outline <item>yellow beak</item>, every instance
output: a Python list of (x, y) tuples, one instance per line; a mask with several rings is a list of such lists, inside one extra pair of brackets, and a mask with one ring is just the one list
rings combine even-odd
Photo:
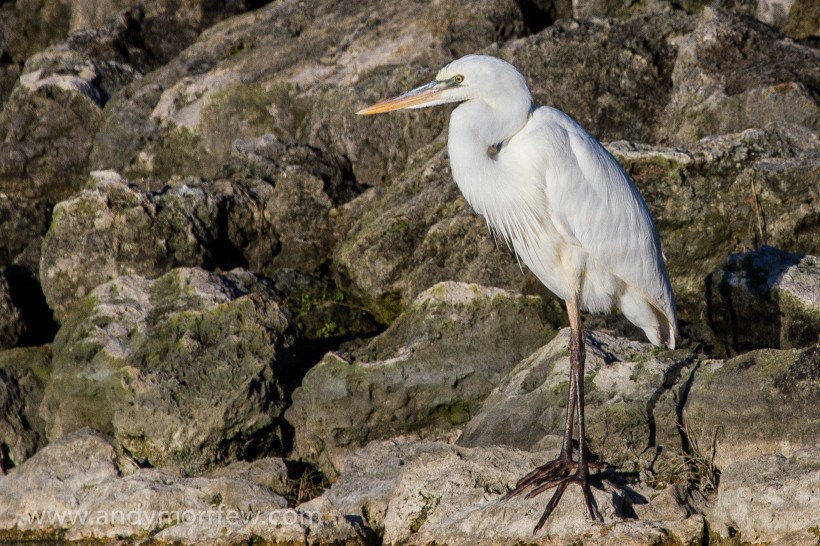
[(412, 108), (420, 108), (425, 106), (439, 104), (442, 91), (446, 89), (446, 85), (438, 81), (434, 81), (407, 92), (397, 97), (385, 100), (357, 112), (358, 115), (369, 115), (383, 113), (401, 109)]

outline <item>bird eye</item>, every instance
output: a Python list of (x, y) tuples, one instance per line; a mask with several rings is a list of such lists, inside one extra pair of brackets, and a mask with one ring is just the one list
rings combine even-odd
[(458, 84), (460, 84), (464, 81), (464, 77), (462, 75), (458, 74), (459, 75), (454, 76), (453, 81)]

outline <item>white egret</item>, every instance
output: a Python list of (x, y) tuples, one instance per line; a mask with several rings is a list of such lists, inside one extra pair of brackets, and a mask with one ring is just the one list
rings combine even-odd
[[(601, 520), (590, 486), (590, 459), (585, 440), (584, 405), (584, 340), (580, 311), (608, 312), (615, 306), (633, 323), (641, 328), (652, 343), (674, 348), (677, 329), (675, 300), (662, 254), (660, 241), (648, 208), (630, 177), (601, 144), (567, 114), (548, 106), (535, 107), (525, 79), (511, 64), (493, 57), (470, 54), (443, 67), (432, 82), (358, 112), (370, 114), (460, 102), (450, 116), (448, 148), (453, 177), (470, 206), (487, 221), (490, 228), (509, 243), (520, 258), (548, 289), (566, 302), (571, 331), (570, 349), (571, 371), (563, 443), (558, 457), (523, 477), (507, 497), (529, 490), (528, 499), (554, 487), (555, 491), (534, 531), (541, 529), (570, 482), (581, 485), (588, 518)], [(573, 460), (573, 440), (576, 418), (578, 439), (577, 461)]]

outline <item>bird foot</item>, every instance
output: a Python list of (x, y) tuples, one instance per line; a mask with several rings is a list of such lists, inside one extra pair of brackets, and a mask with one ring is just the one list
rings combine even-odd
[(534, 487), (525, 495), (528, 500), (550, 489), (555, 488), (553, 495), (547, 505), (543, 514), (533, 530), (533, 534), (537, 533), (543, 526), (559, 502), (569, 484), (576, 483), (581, 487), (584, 498), (587, 518), (591, 520), (602, 521), (597, 505), (591, 491), (590, 482), (601, 478), (597, 475), (589, 476), (589, 468), (603, 469), (607, 466), (597, 460), (587, 463), (587, 468), (582, 469), (578, 462), (573, 461), (569, 456), (561, 456), (535, 469), (520, 479), (515, 488), (505, 495), (502, 500), (508, 500), (522, 493), (529, 488)]

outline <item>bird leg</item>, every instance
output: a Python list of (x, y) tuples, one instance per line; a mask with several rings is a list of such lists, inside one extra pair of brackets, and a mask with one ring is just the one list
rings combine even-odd
[[(577, 296), (566, 302), (570, 323), (570, 361), (571, 365), (566, 419), (561, 450), (557, 458), (535, 469), (520, 479), (515, 488), (505, 496), (504, 500), (514, 497), (533, 485), (534, 487), (525, 497), (532, 498), (554, 487), (555, 491), (547, 505), (533, 532), (537, 533), (547, 520), (557, 505), (570, 482), (581, 486), (588, 519), (601, 521), (597, 505), (591, 491), (589, 467), (603, 468), (597, 461), (590, 463), (585, 438), (584, 405), (584, 374), (585, 352), (584, 339)], [(574, 424), (576, 417), (578, 422), (579, 446), (577, 463), (572, 458), (572, 444)]]

